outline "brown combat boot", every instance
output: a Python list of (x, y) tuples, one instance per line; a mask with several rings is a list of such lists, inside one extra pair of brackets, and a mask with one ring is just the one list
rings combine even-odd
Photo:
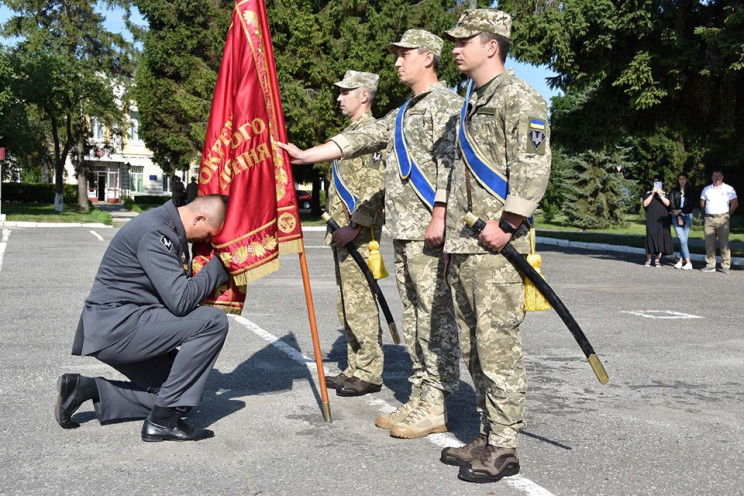
[(349, 378), (349, 377), (342, 373), (341, 373), (336, 376), (326, 376), (326, 389), (336, 389), (340, 386), (344, 384)]
[(339, 396), (359, 396), (380, 391), (382, 386), (381, 384), (373, 384), (356, 377), (349, 378), (336, 389), (336, 394)]
[(393, 426), (390, 433), (391, 437), (410, 439), (426, 437), (430, 434), (446, 432), (447, 430), (444, 404), (434, 404), (422, 399), (418, 404), (404, 419)]
[(477, 459), (487, 445), (488, 435), (482, 433), (469, 443), (461, 447), (450, 447), (444, 448), (441, 452), (440, 461), (448, 465), (457, 466), (462, 466)]
[(417, 397), (411, 397), (407, 402), (403, 404), (396, 410), (390, 413), (381, 415), (376, 418), (375, 425), (380, 428), (387, 429), (391, 429), (396, 424), (401, 421), (418, 405), (420, 398), (416, 396)]
[(460, 467), (458, 478), (466, 481), (479, 483), (494, 482), (498, 481), (504, 477), (512, 476), (519, 473), (520, 467), (515, 448), (498, 447), (491, 445), (487, 445), (480, 454), (478, 458)]

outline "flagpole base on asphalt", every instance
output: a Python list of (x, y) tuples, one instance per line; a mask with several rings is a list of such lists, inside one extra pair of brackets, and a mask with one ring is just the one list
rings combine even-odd
[(306, 259), (304, 249), (304, 244), (303, 242), (302, 250), (298, 253), (299, 257), (303, 283), (307, 306), (315, 357), (318, 373), (320, 390), (322, 402), (323, 415), (326, 422), (331, 423), (332, 421), (330, 405), (326, 386), (326, 382), (320, 346), (313, 302)]

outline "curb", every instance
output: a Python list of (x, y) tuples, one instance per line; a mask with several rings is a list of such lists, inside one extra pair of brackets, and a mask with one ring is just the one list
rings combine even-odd
[[(600, 243), (592, 243), (572, 241), (560, 239), (536, 236), (535, 240), (537, 244), (550, 246), (554, 246), (593, 251), (645, 255), (645, 249), (620, 245), (612, 245)], [(731, 267), (735, 266), (744, 267), (744, 258), (740, 257), (731, 257)], [(690, 259), (697, 262), (705, 262), (705, 256), (700, 254), (691, 254)]]
[(53, 228), (76, 227), (106, 228), (113, 228), (113, 226), (99, 223), (61, 223), (27, 222), (5, 221), (0, 223), (0, 227), (12, 227), (35, 228), (42, 228), (49, 227)]

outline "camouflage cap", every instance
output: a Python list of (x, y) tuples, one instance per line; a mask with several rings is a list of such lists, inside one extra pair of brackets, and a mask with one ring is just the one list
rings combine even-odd
[(510, 15), (501, 11), (490, 9), (473, 9), (464, 11), (454, 28), (445, 32), (444, 36), (451, 41), (455, 41), (458, 39), (468, 38), (479, 34), (483, 32), (488, 32), (503, 36), (508, 39), (510, 38), (512, 20)]
[(345, 74), (343, 80), (333, 84), (336, 86), (343, 89), (354, 89), (363, 87), (375, 93), (378, 85), (379, 77), (377, 74), (352, 70), (348, 70)]
[(394, 54), (397, 47), (404, 48), (422, 48), (431, 52), (438, 57), (441, 56), (441, 53), (443, 45), (443, 40), (439, 37), (427, 31), (418, 29), (410, 29), (405, 32), (401, 40), (397, 42), (388, 44), (388, 50)]

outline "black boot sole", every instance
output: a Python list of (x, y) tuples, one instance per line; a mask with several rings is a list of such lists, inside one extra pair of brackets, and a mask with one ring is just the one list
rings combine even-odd
[(496, 482), (505, 477), (513, 476), (518, 474), (520, 470), (519, 464), (511, 464), (498, 474), (494, 476), (464, 474), (462, 472), (458, 473), (458, 478), (467, 482), (484, 483)]

